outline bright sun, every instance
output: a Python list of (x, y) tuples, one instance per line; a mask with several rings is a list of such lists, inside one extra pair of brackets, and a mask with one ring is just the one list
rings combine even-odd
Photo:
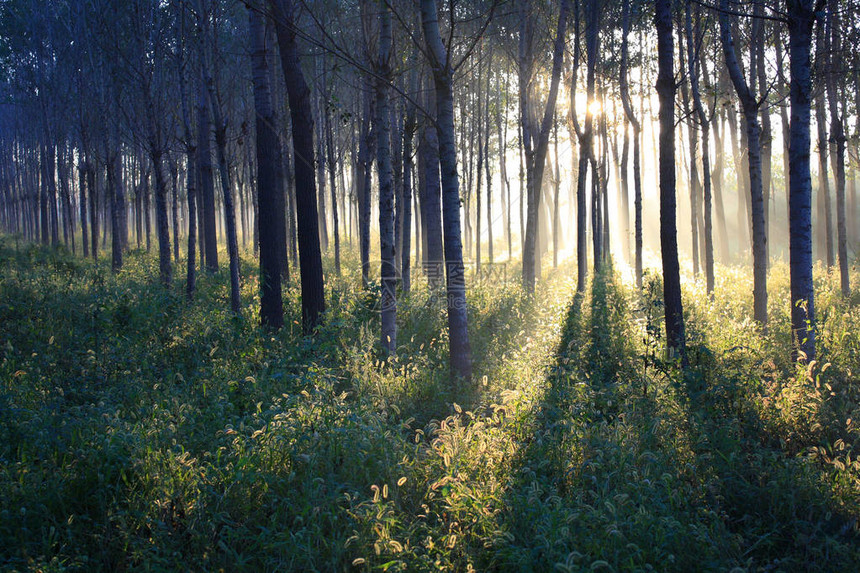
[(588, 105), (588, 110), (591, 114), (595, 116), (600, 114), (602, 110), (602, 106), (600, 100), (592, 100)]

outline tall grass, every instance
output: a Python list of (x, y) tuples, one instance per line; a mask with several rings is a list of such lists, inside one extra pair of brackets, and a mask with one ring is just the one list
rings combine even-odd
[(860, 466), (858, 371), (860, 300), (842, 300), (836, 279), (817, 269), (820, 361), (797, 369), (789, 362), (787, 268), (777, 265), (770, 274), (770, 329), (764, 336), (751, 320), (751, 279), (745, 270), (723, 267), (713, 301), (695, 284), (684, 292), (692, 367), (685, 375), (663, 358), (659, 277), (652, 276), (639, 293), (608, 272), (598, 275), (581, 296), (560, 267), (528, 298), (513, 279), (475, 282), (468, 296), (476, 379), (467, 387), (448, 379), (444, 310), (421, 280), (399, 303), (399, 352), (389, 359), (378, 350), (378, 289), (362, 290), (355, 256), (347, 256), (343, 278), (328, 280), (329, 312), (316, 337), (302, 337), (298, 287), (286, 287), (286, 328), (275, 334), (258, 327), (254, 262), (243, 259), (243, 318), (229, 314), (226, 274), (202, 275), (194, 302), (185, 301), (178, 281), (170, 290), (158, 286), (155, 258), (134, 251), (121, 274), (42, 246), (14, 249), (7, 240), (0, 246), (0, 568), (12, 571), (222, 570), (227, 571), (514, 571), (659, 570), (854, 571), (859, 560)]

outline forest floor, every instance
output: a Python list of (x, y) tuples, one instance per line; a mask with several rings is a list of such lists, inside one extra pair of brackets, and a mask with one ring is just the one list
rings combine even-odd
[(378, 290), (363, 291), (354, 253), (347, 253), (344, 276), (328, 280), (326, 321), (314, 337), (302, 337), (297, 285), (286, 289), (286, 327), (276, 334), (257, 326), (257, 275), (252, 259), (242, 261), (244, 317), (229, 314), (227, 271), (201, 277), (194, 302), (186, 302), (179, 277), (170, 291), (157, 285), (157, 259), (134, 251), (119, 274), (54, 249), (15, 245), (9, 238), (0, 240), (0, 570), (20, 571), (857, 571), (860, 554), (860, 297), (841, 298), (836, 277), (817, 270), (820, 361), (797, 369), (790, 361), (787, 267), (778, 263), (770, 273), (770, 333), (763, 336), (752, 321), (751, 272), (721, 267), (713, 301), (695, 284), (684, 291), (691, 369), (685, 374), (662, 358), (660, 277), (649, 276), (641, 292), (622, 283), (610, 272), (597, 276), (578, 297), (570, 266), (551, 271), (532, 298), (523, 295), (513, 268), (473, 284), (469, 293), (470, 330), (476, 375), (470, 386), (450, 383), (444, 310), (419, 279), (412, 295), (399, 300), (398, 356), (384, 360), (378, 350)]

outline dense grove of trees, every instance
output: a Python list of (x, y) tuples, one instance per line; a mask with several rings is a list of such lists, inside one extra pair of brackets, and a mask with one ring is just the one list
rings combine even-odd
[(686, 260), (712, 293), (715, 262), (753, 264), (755, 318), (764, 330), (768, 322), (767, 271), (772, 258), (787, 254), (791, 264), (792, 328), (799, 357), (814, 357), (814, 259), (840, 273), (843, 295), (850, 294), (849, 269), (858, 238), (857, 170), (860, 159), (860, 5), (855, 1), (772, 0), (730, 1), (477, 0), (473, 1), (201, 0), (9, 0), (0, 4), (0, 223), (4, 231), (96, 258), (109, 251), (112, 270), (119, 271), (129, 248), (157, 249), (160, 282), (175, 289), (175, 266), (185, 265), (185, 291), (193, 299), (197, 269), (218, 270), (218, 244), (227, 245), (232, 312), (241, 312), (239, 252), (243, 248), (259, 253), (261, 322), (275, 330), (283, 325), (282, 284), (300, 280), (304, 330), (312, 334), (326, 311), (323, 254), (332, 254), (337, 274), (344, 242), (359, 245), (365, 287), (372, 283), (371, 253), (378, 253), (381, 294), (381, 343), (388, 353), (397, 353), (397, 292), (409, 292), (412, 277), (422, 276), (447, 299), (451, 371), (462, 379), (471, 377), (466, 284), (488, 262), (522, 260), (522, 287), (532, 293), (551, 249), (553, 266), (566, 251), (577, 258), (579, 291), (583, 290), (589, 268), (629, 263), (631, 278), (641, 285), (646, 250), (661, 253), (667, 340), (682, 358), (685, 346), (680, 282)]

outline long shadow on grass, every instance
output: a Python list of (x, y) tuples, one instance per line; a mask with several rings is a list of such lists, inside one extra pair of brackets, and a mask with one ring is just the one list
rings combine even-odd
[(857, 487), (841, 483), (815, 462), (786, 449), (785, 445), (761, 417), (760, 373), (752, 361), (713, 356), (705, 347), (691, 348), (692, 367), (678, 387), (677, 403), (685, 414), (686, 430), (695, 459), (695, 466), (707, 487), (706, 501), (708, 508), (718, 514), (727, 530), (737, 537), (738, 550), (746, 565), (777, 570), (839, 571), (855, 571), (860, 560), (860, 538), (857, 534), (858, 507), (848, 500), (857, 498)]
[(548, 376), (543, 401), (523, 436), (498, 524), (502, 534), (483, 566), (488, 570), (649, 570), (674, 571), (747, 569), (853, 571), (860, 553), (849, 531), (855, 526), (821, 484), (821, 476), (812, 466), (767, 446), (762, 426), (750, 414), (752, 407), (738, 406), (744, 395), (726, 391), (718, 360), (693, 360), (699, 371), (685, 379), (665, 375), (651, 376), (649, 392), (643, 396), (633, 329), (622, 292), (608, 274), (598, 274), (586, 296), (576, 296), (568, 310), (553, 368)]

